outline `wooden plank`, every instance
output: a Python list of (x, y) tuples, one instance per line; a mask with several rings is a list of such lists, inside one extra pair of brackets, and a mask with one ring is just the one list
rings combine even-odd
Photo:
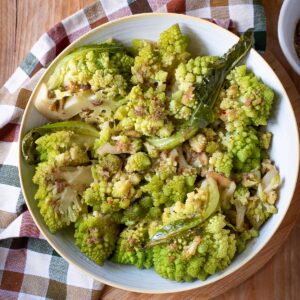
[(17, 20), (16, 43), (16, 49), (15, 66), (19, 65), (23, 59), (30, 50), (32, 46), (45, 31), (49, 30), (54, 25), (74, 13), (90, 4), (96, 2), (93, 0), (74, 0), (70, 1), (62, 0), (29, 0), (25, 1), (21, 0), (17, 0)]
[(6, 80), (15, 69), (14, 62), (15, 43), (16, 23), (16, 0), (1, 0), (0, 19), (0, 71), (0, 85), (1, 87)]

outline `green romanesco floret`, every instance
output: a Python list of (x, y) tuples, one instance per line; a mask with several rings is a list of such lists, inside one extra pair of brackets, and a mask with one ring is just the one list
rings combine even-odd
[(181, 175), (179, 176), (174, 176), (172, 179), (168, 180), (164, 186), (162, 191), (165, 196), (173, 202), (182, 201), (186, 198), (187, 193), (188, 193), (193, 189), (196, 178), (196, 176), (194, 175), (190, 175), (184, 176), (186, 175)]
[(225, 122), (227, 130), (231, 131), (241, 126), (249, 124), (255, 126), (266, 125), (274, 99), (274, 92), (262, 82), (251, 72), (247, 72), (246, 64), (241, 66), (237, 67), (228, 75), (227, 79), (230, 85), (222, 96), (224, 97), (220, 104), (220, 118)]
[(256, 229), (257, 229), (273, 214), (277, 213), (277, 209), (275, 204), (278, 197), (277, 189), (280, 185), (280, 178), (279, 173), (275, 166), (269, 164), (268, 166), (269, 170), (265, 173), (260, 183), (258, 184), (257, 193), (256, 195), (250, 198), (246, 213), (246, 217), (247, 217), (251, 225)]
[(194, 183), (196, 179), (196, 175), (178, 175), (168, 179), (164, 180), (158, 175), (154, 175), (150, 178), (149, 182), (141, 187), (142, 191), (152, 197), (154, 206), (158, 206), (163, 205), (169, 206), (173, 203), (177, 201), (181, 202), (185, 200), (187, 194), (193, 190)]
[(111, 154), (107, 154), (99, 157), (98, 161), (92, 166), (92, 172), (94, 180), (100, 180), (104, 178), (108, 179), (110, 178), (121, 170), (122, 166), (122, 161), (120, 157), (116, 155)]
[(236, 242), (235, 235), (225, 228), (226, 224), (224, 215), (219, 214), (212, 217), (202, 226), (200, 230), (190, 234), (187, 234), (183, 237), (178, 237), (164, 244), (160, 245), (154, 246), (153, 251), (154, 270), (162, 277), (178, 281), (191, 281), (195, 279), (205, 280), (208, 276), (224, 269), (230, 264), (236, 252)]
[(119, 229), (117, 224), (113, 222), (109, 216), (104, 216), (97, 212), (92, 212), (94, 213), (85, 215), (78, 220), (75, 224), (75, 233), (74, 235), (76, 244), (84, 254), (98, 264), (103, 265), (105, 261), (112, 253), (115, 247), (115, 244), (118, 238)]
[(246, 216), (250, 223), (255, 229), (259, 229), (262, 224), (273, 214), (277, 213), (277, 209), (275, 204), (278, 196), (277, 189), (280, 184), (280, 178), (279, 173), (275, 166), (268, 162), (264, 162), (267, 166), (268, 170), (264, 175), (257, 187), (257, 191), (256, 195), (249, 198), (248, 204), (246, 212)]
[(272, 133), (270, 132), (262, 132), (259, 137), (260, 139), (260, 145), (262, 149), (268, 150), (270, 147), (272, 139)]
[(151, 165), (151, 161), (146, 153), (142, 152), (138, 152), (136, 153), (131, 155), (127, 160), (126, 167), (125, 165), (125, 170), (128, 172), (140, 172), (144, 171)]
[(55, 133), (46, 134), (40, 137), (35, 141), (36, 145), (36, 149), (39, 156), (39, 161), (45, 161), (57, 158), (60, 154), (60, 159), (66, 159), (65, 156), (67, 155), (71, 156), (70, 164), (72, 162), (75, 164), (83, 164), (89, 162), (89, 158), (87, 154), (87, 150), (91, 147), (92, 141), (89, 137), (81, 136), (71, 131), (60, 130), (62, 131), (53, 132)]
[(171, 115), (178, 119), (188, 119), (191, 115), (194, 109), (197, 105), (199, 101), (197, 94), (197, 84), (201, 84), (204, 78), (208, 75), (211, 70), (210, 65), (217, 60), (217, 57), (211, 56), (206, 56), (200, 57), (201, 56), (191, 59), (186, 63), (181, 63), (175, 71), (175, 81), (169, 107)]
[(246, 206), (248, 204), (249, 196), (250, 198), (250, 193), (248, 188), (242, 186), (238, 186), (235, 191), (233, 195), (233, 204), (238, 203), (241, 205)]
[(100, 69), (102, 70), (96, 70), (89, 82), (90, 86), (91, 84), (91, 89), (95, 92), (99, 91), (97, 95), (99, 95), (99, 98), (104, 99), (102, 100), (114, 99), (118, 96), (119, 97), (125, 97), (127, 93), (128, 87), (128, 85), (126, 81), (121, 74), (111, 74), (109, 71)]
[(220, 119), (225, 123), (226, 130), (230, 132), (237, 130), (242, 130), (242, 128), (251, 124), (251, 120), (247, 117), (244, 111), (241, 106), (239, 99), (238, 88), (236, 85), (231, 85), (225, 90), (221, 92), (220, 97), (220, 105), (216, 109)]
[(259, 232), (253, 228), (251, 228), (251, 229), (243, 231), (242, 233), (237, 236), (236, 244), (237, 248), (237, 252), (239, 253), (243, 252), (246, 248), (247, 244), (248, 241), (259, 236)]
[(238, 231), (244, 231), (245, 229), (245, 225), (244, 227), (245, 221), (245, 215), (250, 197), (250, 192), (248, 188), (241, 185), (238, 185), (231, 199), (231, 203), (235, 206), (236, 212), (235, 225)]
[(170, 178), (175, 175), (176, 175), (178, 167), (178, 154), (177, 150), (173, 150), (169, 153), (167, 152), (163, 152), (159, 153), (159, 155), (158, 159), (153, 162), (155, 163), (153, 167), (155, 172), (162, 180), (167, 180), (165, 179)]
[[(111, 88), (116, 89), (111, 84), (111, 77), (115, 77), (115, 79), (122, 82), (121, 87), (122, 94), (128, 85), (126, 78), (130, 71), (130, 69), (133, 64), (133, 58), (127, 55), (123, 47), (114, 41), (111, 41), (104, 44), (84, 46), (76, 49), (64, 58), (56, 68), (48, 83), (50, 90), (61, 91), (67, 90), (73, 93), (91, 88), (94, 91), (104, 91), (105, 95)], [(114, 93), (114, 97), (120, 93)]]
[(273, 102), (274, 96), (274, 92), (254, 75), (254, 73), (250, 72), (247, 73), (247, 68), (245, 64), (234, 69), (228, 77), (229, 81), (237, 84), (241, 95), (243, 95), (240, 100), (243, 105), (243, 109), (245, 112), (246, 116), (250, 118), (253, 125), (257, 126), (262, 125), (266, 125), (270, 112)]
[(99, 138), (95, 140), (94, 147), (94, 151), (95, 153), (98, 149), (100, 147), (104, 145), (110, 141), (111, 137), (115, 132), (114, 128), (111, 127), (109, 121), (102, 123), (100, 127)]
[(95, 140), (94, 147), (93, 146), (94, 155), (98, 157), (108, 153), (113, 154), (133, 154), (141, 150), (142, 146), (142, 140), (138, 137), (124, 134), (127, 132), (121, 133), (119, 132), (116, 127), (112, 127), (109, 123), (110, 122), (106, 122), (102, 124), (99, 136), (99, 138)]
[(185, 203), (178, 201), (170, 207), (165, 207), (162, 217), (162, 224), (170, 224), (175, 222), (178, 220), (188, 219), (195, 218), (202, 218), (203, 220), (213, 214), (219, 205), (219, 201), (220, 195), (218, 186), (215, 180), (211, 178), (202, 181), (201, 185), (186, 195)]
[(111, 261), (123, 264), (129, 264), (134, 265), (138, 268), (151, 268), (153, 264), (152, 259), (152, 249), (145, 249), (144, 247), (148, 239), (148, 225), (144, 220), (137, 224), (137, 225), (125, 228), (121, 233), (117, 242), (116, 248)]
[(127, 226), (132, 226), (139, 222), (142, 219), (146, 218), (146, 215), (149, 215), (149, 219), (158, 218), (161, 216), (161, 210), (157, 211), (153, 211), (154, 208), (152, 199), (148, 196), (147, 196), (135, 201), (132, 205), (123, 211), (122, 215), (119, 219), (119, 222), (126, 225)]
[(229, 177), (233, 166), (232, 157), (231, 153), (217, 151), (213, 153), (210, 159), (210, 162), (213, 167), (214, 170), (219, 173), (223, 173), (225, 176)]
[(247, 205), (246, 216), (247, 218), (250, 223), (255, 229), (259, 229), (264, 222), (272, 215), (276, 213), (277, 213), (277, 209), (275, 205), (267, 202), (262, 201), (259, 197), (255, 196), (250, 198), (248, 206)]
[(168, 73), (162, 69), (162, 64), (158, 50), (155, 44), (148, 41), (144, 41), (140, 40), (141, 41), (134, 41), (135, 45), (138, 44), (138, 53), (135, 57), (134, 64), (131, 70), (132, 72), (132, 76), (131, 80), (134, 85), (157, 86), (160, 91), (164, 91), (166, 87), (166, 84)]
[(132, 84), (140, 84), (144, 86), (149, 86), (156, 87), (160, 91), (165, 91), (168, 76), (168, 72), (173, 70), (180, 62), (186, 62), (190, 54), (185, 51), (188, 45), (188, 37), (183, 35), (182, 34), (178, 25), (174, 25), (162, 33), (157, 44), (155, 43), (144, 40), (133, 40), (133, 49), (137, 51), (137, 55), (135, 57), (134, 65), (131, 70), (132, 72)]
[(62, 228), (66, 227), (77, 220), (81, 215), (87, 211), (86, 205), (82, 199), (82, 194), (92, 181), (90, 166), (67, 166), (59, 161), (51, 160), (47, 162), (42, 162), (37, 165), (35, 174), (33, 178), (33, 182), (38, 185), (38, 189), (35, 195), (35, 198), (38, 202), (38, 207), (43, 218), (50, 231), (53, 233)]
[(176, 67), (179, 63), (184, 62), (190, 57), (190, 53), (185, 50), (189, 44), (189, 40), (188, 36), (182, 34), (178, 24), (175, 24), (160, 34), (160, 37), (158, 41), (158, 47), (159, 53), (161, 57), (162, 66), (168, 70), (172, 70), (172, 68)]
[(233, 167), (238, 171), (248, 172), (260, 166), (261, 158), (261, 154), (260, 143), (257, 135), (257, 131), (253, 127), (249, 126), (243, 129), (239, 129), (231, 133), (227, 133), (226, 137), (227, 141), (228, 152), (233, 155)]
[(111, 56), (111, 61), (112, 63), (116, 68), (124, 77), (125, 78), (129, 78), (131, 75), (131, 69), (134, 64), (134, 58), (128, 55), (121, 52), (118, 52)]
[(122, 160), (116, 155), (109, 154), (104, 156), (100, 157), (99, 162), (92, 166), (92, 171), (94, 180), (90, 187), (85, 191), (83, 196), (85, 203), (93, 207), (93, 209), (104, 213), (115, 212), (128, 208), (134, 200), (140, 197), (139, 186), (138, 186), (141, 180), (141, 176), (136, 173), (127, 173), (122, 171)]
[[(127, 97), (128, 98), (128, 102), (126, 106), (127, 110), (127, 117), (125, 120), (128, 124), (128, 119), (132, 121), (129, 123), (133, 125), (135, 130), (143, 135), (150, 136), (156, 135), (160, 137), (165, 137), (170, 136), (174, 128), (173, 124), (167, 117), (167, 102), (165, 93), (151, 87), (144, 92), (143, 93), (142, 87), (138, 85), (133, 87)], [(123, 120), (120, 122), (125, 122)]]

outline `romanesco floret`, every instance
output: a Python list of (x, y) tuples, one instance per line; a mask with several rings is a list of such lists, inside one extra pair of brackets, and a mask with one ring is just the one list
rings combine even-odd
[(213, 153), (210, 159), (210, 162), (213, 167), (214, 170), (219, 173), (223, 173), (225, 176), (229, 177), (233, 166), (232, 157), (231, 153), (217, 151)]
[(144, 247), (148, 239), (148, 224), (143, 221), (134, 226), (125, 228), (121, 233), (117, 242), (116, 248), (111, 261), (124, 264), (130, 264), (134, 265), (138, 268), (148, 268), (152, 267), (152, 249), (145, 249)]
[[(110, 82), (109, 76), (118, 75), (122, 77), (121, 81), (125, 88), (127, 87), (126, 78), (133, 63), (133, 58), (129, 57), (121, 46), (115, 42), (112, 41), (104, 44), (94, 45), (79, 48), (65, 57), (58, 66), (54, 73), (50, 78), (48, 83), (50, 90), (54, 89), (56, 93), (59, 90), (63, 91), (67, 89), (73, 93), (91, 88), (94, 91), (109, 89), (109, 84), (105, 84), (106, 81)], [(99, 70), (101, 73), (101, 84), (99, 84)], [(110, 48), (116, 48), (112, 52)], [(103, 50), (106, 46), (107, 51)], [(108, 76), (104, 81), (102, 80), (107, 76)]]
[(264, 133), (260, 133), (260, 145), (262, 149), (264, 149), (268, 150), (270, 147), (272, 139), (272, 133), (270, 132), (262, 132)]
[(247, 73), (247, 69), (245, 64), (234, 69), (228, 77), (229, 81), (237, 84), (240, 92), (242, 96), (240, 100), (243, 105), (243, 109), (245, 112), (246, 116), (250, 118), (252, 123), (256, 126), (262, 125), (266, 125), (270, 112), (273, 103), (274, 93), (271, 89), (264, 84), (251, 72)]
[(233, 195), (233, 204), (238, 203), (241, 205), (246, 206), (248, 204), (248, 200), (250, 196), (250, 192), (249, 192), (248, 188), (242, 186), (238, 186), (235, 191)]
[(94, 147), (94, 152), (95, 156), (99, 156), (110, 153), (111, 154), (121, 154), (125, 153), (128, 154), (132, 154), (138, 152), (142, 147), (142, 140), (137, 137), (128, 135), (128, 136), (124, 133), (120, 134), (118, 130), (114, 127), (110, 127), (109, 121), (102, 124), (100, 133), (99, 138), (95, 140)]
[[(147, 213), (148, 214), (150, 215), (150, 211), (152, 210), (153, 203), (151, 197), (147, 196), (140, 199), (135, 202), (129, 207), (123, 211), (122, 215), (119, 219), (119, 222), (126, 225), (127, 226), (132, 226), (142, 219), (146, 217)], [(159, 215), (159, 212), (157, 216), (159, 218), (161, 214), (161, 210)]]
[(119, 230), (118, 225), (111, 220), (109, 216), (104, 216), (97, 212), (92, 212), (94, 213), (85, 215), (78, 220), (75, 224), (75, 233), (74, 235), (76, 244), (85, 255), (100, 265), (103, 265), (106, 259), (110, 256), (114, 249), (116, 241), (118, 237)]
[(240, 129), (233, 132), (227, 134), (227, 142), (228, 152), (233, 155), (233, 166), (236, 170), (241, 171), (248, 172), (260, 166), (261, 158), (261, 154), (260, 143), (257, 135), (257, 131), (253, 127), (249, 126), (242, 129)]
[(235, 206), (236, 212), (236, 217), (235, 224), (238, 231), (244, 231), (245, 229), (244, 222), (245, 224), (245, 214), (247, 209), (248, 203), (249, 198), (250, 200), (250, 194), (249, 189), (240, 185), (239, 185), (235, 191), (231, 200), (232, 204)]
[(251, 124), (255, 126), (266, 125), (273, 102), (274, 92), (262, 82), (251, 72), (247, 72), (246, 65), (242, 65), (231, 71), (227, 78), (230, 84), (229, 88), (226, 91), (226, 96), (221, 102), (220, 106), (221, 110), (220, 115), (221, 119), (225, 122), (227, 130), (232, 130), (240, 126)]
[(94, 181), (89, 188), (85, 191), (83, 196), (85, 203), (93, 207), (93, 209), (105, 213), (116, 212), (128, 208), (133, 201), (141, 196), (139, 189), (139, 184), (142, 178), (136, 173), (126, 173), (122, 171), (122, 160), (117, 156), (110, 154), (106, 156), (104, 156), (100, 159), (98, 164), (93, 165), (92, 170)]
[(122, 167), (122, 161), (120, 157), (116, 155), (111, 154), (108, 154), (100, 156), (96, 164), (93, 165), (92, 170), (93, 177), (95, 180), (99, 180), (103, 178), (109, 179), (109, 178), (117, 173)]
[(276, 189), (280, 186), (280, 178), (279, 173), (275, 166), (269, 164), (268, 166), (269, 170), (265, 174), (261, 181), (258, 185), (256, 195), (249, 198), (246, 214), (246, 216), (250, 223), (255, 229), (259, 229), (260, 226), (273, 214), (277, 213), (277, 209), (275, 205), (277, 198), (277, 193)]
[(146, 153), (142, 152), (138, 152), (134, 154), (133, 154), (130, 156), (129, 157), (126, 164), (125, 169), (128, 172), (140, 172), (144, 171), (151, 165), (151, 161)]
[(236, 244), (237, 248), (237, 252), (239, 253), (243, 252), (246, 248), (247, 242), (253, 238), (258, 237), (259, 233), (258, 231), (253, 228), (249, 229), (251, 230), (246, 230), (242, 232), (242, 233), (237, 236)]
[(178, 24), (175, 24), (160, 34), (160, 37), (158, 41), (158, 48), (161, 58), (162, 66), (169, 70), (177, 65), (181, 62), (185, 62), (190, 56), (189, 52), (185, 51), (188, 46), (189, 42), (188, 36), (182, 34)]
[(132, 72), (132, 76), (131, 80), (133, 84), (137, 85), (139, 84), (149, 86), (158, 86), (159, 90), (164, 91), (165, 90), (168, 73), (162, 69), (162, 63), (156, 45), (150, 42), (146, 41), (139, 41), (138, 53), (135, 57), (134, 64), (131, 70)]
[(170, 206), (173, 202), (179, 201), (181, 202), (185, 200), (187, 194), (193, 190), (194, 183), (197, 177), (193, 175), (186, 175), (188, 176), (182, 175), (174, 176), (171, 178), (164, 180), (158, 175), (154, 175), (150, 178), (149, 182), (141, 187), (142, 191), (152, 197), (154, 206), (159, 206), (163, 204), (166, 206)]
[(100, 96), (98, 97), (105, 100), (110, 99), (114, 99), (118, 96), (122, 97), (126, 96), (128, 87), (128, 85), (126, 81), (121, 74), (111, 74), (109, 71), (105, 70), (97, 70), (93, 75), (90, 81), (89, 82), (91, 86), (91, 89), (95, 92), (99, 91), (98, 95)]
[[(65, 159), (65, 156), (67, 155), (71, 156), (70, 163), (77, 164), (83, 164), (89, 162), (89, 158), (87, 154), (87, 150), (92, 146), (93, 141), (88, 137), (78, 135), (71, 131), (65, 131), (63, 130), (52, 133), (43, 135), (35, 141), (36, 145), (36, 149), (39, 155), (40, 161), (45, 161), (57, 158), (58, 159)], [(57, 157), (60, 155), (60, 158)], [(61, 155), (64, 153), (65, 155)]]
[(264, 222), (272, 215), (276, 213), (277, 213), (277, 209), (275, 205), (267, 202), (262, 201), (259, 197), (255, 196), (254, 196), (249, 199), (247, 208), (246, 212), (246, 216), (251, 225), (256, 229), (259, 229)]
[(189, 237), (187, 233), (184, 237), (179, 237), (161, 245), (154, 246), (153, 251), (154, 270), (162, 277), (179, 281), (190, 281), (196, 279), (205, 280), (207, 276), (211, 275), (226, 268), (231, 262), (236, 252), (236, 242), (235, 235), (228, 230), (223, 228), (226, 226), (224, 215), (219, 214), (210, 218), (202, 227), (200, 231), (190, 235)]
[(175, 72), (175, 79), (176, 79), (173, 90), (175, 90), (172, 95), (169, 107), (171, 115), (178, 119), (188, 119), (191, 115), (193, 110), (197, 105), (199, 100), (196, 91), (197, 87), (196, 85), (201, 83), (205, 77), (211, 70), (209, 65), (215, 61), (216, 61), (217, 57), (211, 56), (205, 56), (201, 57), (197, 57), (194, 59), (190, 59), (186, 64), (182, 63), (178, 66)]
[(219, 198), (220, 196), (218, 186), (215, 180), (211, 178), (205, 180), (201, 183), (200, 187), (197, 187), (191, 192), (186, 195), (186, 201), (183, 203), (178, 201), (170, 207), (165, 207), (162, 217), (162, 224), (169, 224), (177, 221), (177, 220), (193, 218), (196, 216), (204, 219), (208, 217), (213, 213), (214, 213), (219, 203)]
[(81, 215), (87, 211), (87, 208), (82, 199), (83, 191), (88, 187), (92, 180), (90, 166), (72, 166), (66, 167), (53, 159), (47, 162), (42, 162), (36, 167), (36, 171), (32, 181), (39, 186), (34, 198), (38, 201), (38, 206), (46, 224), (51, 232), (53, 233), (62, 228), (66, 227), (77, 220)]
[[(127, 117), (131, 120), (135, 130), (143, 135), (150, 136), (156, 135), (160, 137), (165, 137), (170, 136), (173, 131), (174, 127), (171, 121), (167, 119), (167, 112), (166, 105), (167, 105), (165, 93), (157, 90), (151, 87), (144, 93), (141, 87), (137, 85), (133, 87), (128, 96), (127, 111)], [(120, 121), (124, 123), (124, 120)]]

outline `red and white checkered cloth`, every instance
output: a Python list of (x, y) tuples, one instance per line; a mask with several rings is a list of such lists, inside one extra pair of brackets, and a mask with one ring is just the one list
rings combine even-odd
[(0, 91), (0, 300), (5, 299), (99, 299), (103, 285), (83, 273), (73, 265), (69, 264), (54, 251), (40, 233), (27, 210), (21, 191), (17, 168), (18, 146), (18, 132), (24, 109), (32, 91), (37, 81), (49, 63), (66, 47), (81, 35), (106, 22), (128, 15), (153, 11), (183, 13), (189, 15), (206, 18), (228, 29), (242, 32), (251, 27), (255, 27), (255, 45), (258, 50), (263, 50), (265, 46), (265, 19), (263, 6), (259, 0), (134, 0), (101, 0), (92, 5), (63, 20), (41, 36), (22, 63)]

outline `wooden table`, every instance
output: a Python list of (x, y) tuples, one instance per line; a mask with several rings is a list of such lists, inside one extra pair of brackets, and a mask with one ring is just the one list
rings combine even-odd
[[(33, 44), (39, 37), (44, 32), (59, 21), (87, 5), (94, 2), (94, 0), (0, 0), (0, 87), (20, 63)], [(300, 260), (300, 214), (290, 235), (278, 252), (261, 270), (241, 285), (214, 299), (264, 299), (269, 300), (278, 299), (300, 299), (300, 296), (298, 291), (300, 282), (300, 270), (298, 265)], [(275, 57), (285, 69), (293, 81), (300, 94), (300, 76), (297, 75), (288, 64), (279, 46), (277, 36), (277, 26), (279, 11), (283, 0), (264, 0), (267, 18), (267, 47), (266, 58), (270, 61)], [(104, 289), (102, 299), (109, 300), (118, 298), (123, 299), (121, 290), (109, 288)], [(174, 295), (163, 299), (183, 299)], [(145, 299), (150, 299), (150, 296), (144, 297), (139, 297)], [(126, 299), (129, 299), (128, 294)]]

